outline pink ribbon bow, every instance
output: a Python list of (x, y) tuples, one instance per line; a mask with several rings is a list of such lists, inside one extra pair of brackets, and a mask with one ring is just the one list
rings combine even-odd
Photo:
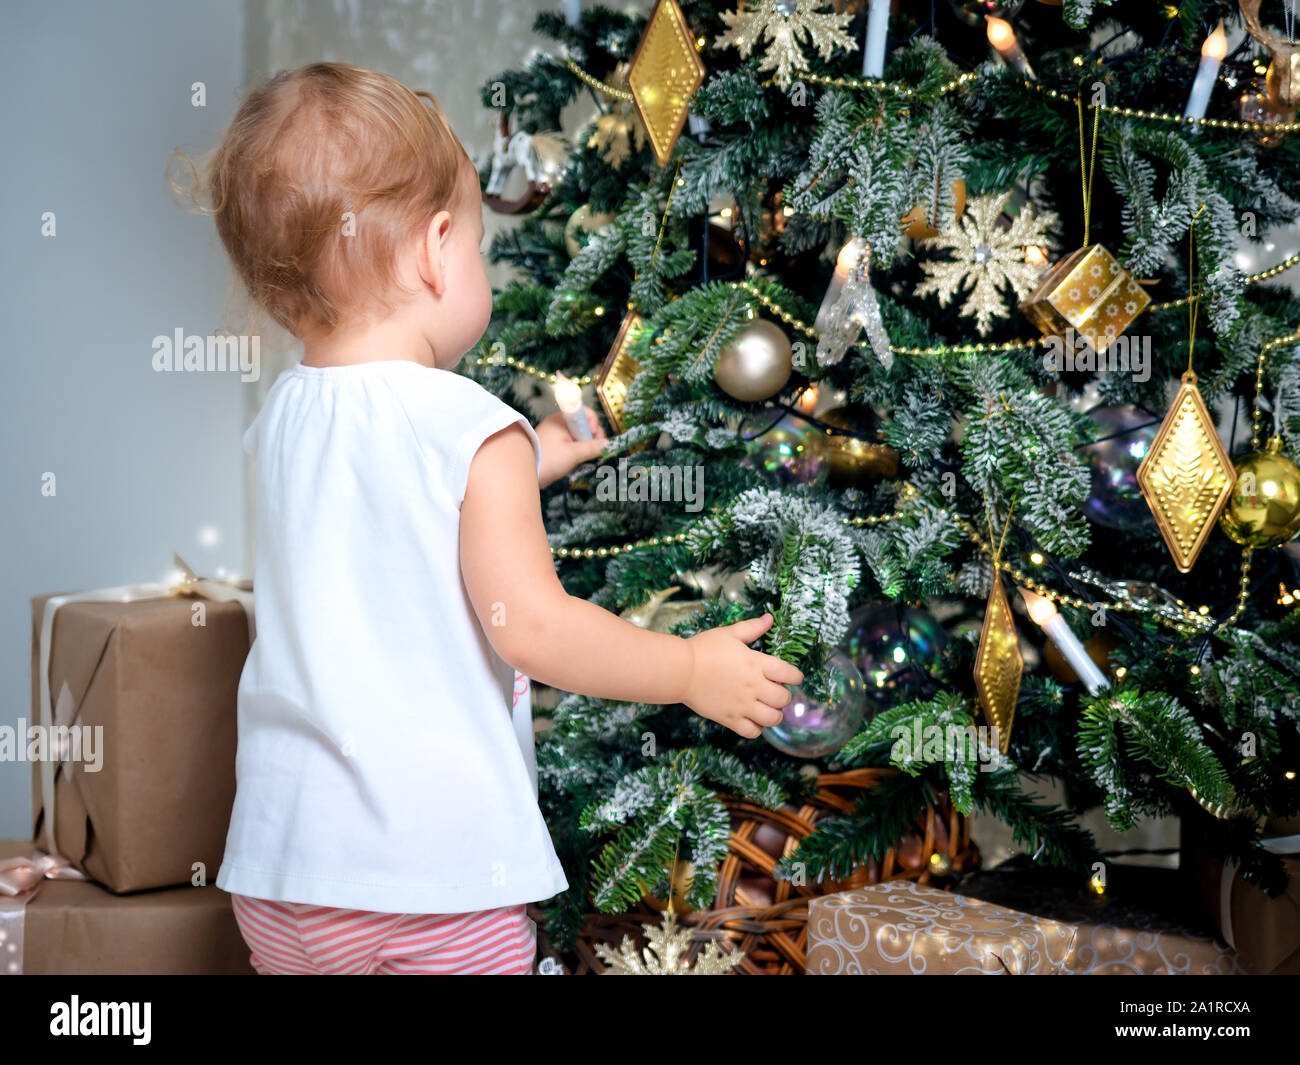
[(85, 874), (74, 868), (68, 860), (62, 856), (39, 853), (32, 857), (19, 857), (0, 859), (0, 895), (15, 897), (34, 893), (45, 879), (86, 880)]

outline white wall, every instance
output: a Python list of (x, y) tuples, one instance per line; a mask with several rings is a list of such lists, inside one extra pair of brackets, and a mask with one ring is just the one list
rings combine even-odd
[[(235, 376), (154, 373), (151, 338), (175, 330), (205, 335), (221, 327), (231, 280), (210, 219), (186, 213), (173, 203), (164, 180), (164, 166), (174, 146), (201, 152), (212, 145), (234, 112), (243, 66), (243, 5), (233, 0), (114, 0), (31, 0), (6, 6), (0, 38), (0, 141), (5, 158), (0, 171), (0, 290), (4, 311), (4, 382), (0, 389), (0, 559), (0, 726), (28, 716), (30, 595), (162, 578), (176, 549), (202, 573), (245, 570), (241, 452), (245, 386)], [(0, 762), (0, 837), (26, 838), (29, 808), (29, 765)], [(206, 82), (207, 107), (191, 107), (191, 84)], [(56, 236), (42, 236), (42, 213), (55, 212)], [(55, 496), (42, 496), (42, 476), (55, 473)]]

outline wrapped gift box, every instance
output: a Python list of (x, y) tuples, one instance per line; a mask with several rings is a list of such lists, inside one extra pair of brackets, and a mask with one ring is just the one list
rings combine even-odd
[(1059, 869), (1043, 866), (1022, 855), (993, 869), (974, 872), (961, 880), (957, 889), (965, 895), (1071, 925), (1076, 931), (1065, 970), (1075, 974), (1220, 974), (1245, 972), (1238, 957), (1202, 917), (1184, 889), (1178, 869), (1113, 864), (1108, 867), (1105, 894), (1098, 895), (1079, 883), (1077, 875)]
[[(76, 867), (117, 893), (190, 883), (197, 867), (211, 880), (220, 866), (235, 788), (236, 691), (250, 643), (248, 617), (239, 602), (164, 596), (126, 601), (66, 601), (54, 612), (49, 655), (49, 687), (54, 723), (99, 728), (98, 765), (85, 754), (60, 763), (48, 757), (33, 761), (33, 838), (43, 851), (58, 851)], [(47, 597), (33, 599), (32, 725), (41, 725), (40, 641)], [(52, 783), (56, 846), (50, 846), (45, 789)], [(192, 623), (201, 604), (204, 625)]]
[[(21, 971), (27, 975), (255, 974), (249, 962), (250, 953), (239, 932), (228, 894), (214, 886), (182, 887), (118, 896), (89, 881), (45, 880), (24, 908), (14, 899), (1, 899), (0, 930), (4, 932), (3, 971), (13, 971), (14, 958), (22, 957)], [(0, 858), (32, 856), (33, 845), (26, 841), (0, 840)], [(15, 929), (15, 920), (22, 920), (21, 932)]]
[(1229, 973), (1241, 971), (1232, 951), (1207, 933), (1135, 905), (1096, 900), (1095, 905), (1080, 895), (1005, 875), (977, 874), (962, 880), (962, 893), (950, 893), (909, 882), (878, 885), (812, 900), (809, 907), (807, 972), (822, 974), (1010, 974)]
[(1206, 917), (1221, 938), (1234, 947), (1244, 968), (1256, 974), (1300, 974), (1300, 852), (1300, 817), (1287, 822), (1274, 821), (1265, 826), (1265, 846), (1277, 850), (1289, 876), (1288, 886), (1281, 894), (1271, 897), (1263, 890), (1245, 881), (1198, 841), (1183, 840), (1182, 860), (1193, 891)]
[(810, 903), (807, 930), (807, 973), (857, 975), (896, 974), (1052, 974), (1064, 970), (1075, 935), (1073, 927), (908, 881), (895, 881), (813, 899)]
[(1106, 352), (1109, 340), (1120, 337), (1151, 299), (1103, 245), (1094, 245), (1077, 250), (1049, 270), (1021, 306), (1022, 312), (1047, 336), (1063, 336), (1069, 327), (1087, 339), (1097, 353)]

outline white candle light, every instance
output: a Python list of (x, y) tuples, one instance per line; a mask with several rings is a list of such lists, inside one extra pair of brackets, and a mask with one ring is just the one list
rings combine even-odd
[(883, 75), (891, 0), (871, 0), (866, 33), (862, 73), (864, 77), (881, 79)]
[(1028, 78), (1033, 79), (1035, 75), (1028, 61), (1020, 47), (1011, 23), (1003, 19), (992, 16), (987, 16), (987, 35), (989, 42), (1006, 64)]
[(852, 239), (843, 246), (837, 257), (835, 270), (819, 310), (814, 327), (818, 333), (823, 332), (826, 324), (825, 320), (834, 306), (850, 274), (861, 258), (867, 251), (866, 241), (861, 237)]
[(1200, 119), (1205, 115), (1222, 60), (1227, 53), (1227, 39), (1223, 23), (1221, 20), (1216, 28), (1206, 39), (1201, 50), (1201, 59), (1183, 116), (1192, 119)]
[(581, 389), (577, 382), (558, 373), (554, 389), (555, 398), (571, 435), (574, 440), (592, 440), (592, 433), (586, 415), (586, 411), (582, 402)]
[(1110, 687), (1109, 681), (1090, 656), (1083, 645), (1073, 633), (1067, 621), (1060, 615), (1051, 601), (1022, 587), (1020, 593), (1024, 600), (1030, 617), (1052, 640), (1091, 695)]
[(581, 9), (581, 0), (561, 0), (562, 9), (566, 23), (570, 26), (576, 26), (580, 23)]

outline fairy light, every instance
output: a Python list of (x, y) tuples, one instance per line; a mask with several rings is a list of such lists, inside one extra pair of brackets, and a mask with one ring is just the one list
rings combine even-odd
[(1042, 245), (1028, 245), (1025, 249), (1025, 254), (1024, 258), (1027, 265), (1035, 267), (1047, 267), (1049, 260), (1047, 251)]
[(997, 52), (1005, 64), (1027, 78), (1034, 78), (1034, 72), (1020, 47), (1011, 23), (995, 16), (987, 16), (987, 37), (990, 44)]

